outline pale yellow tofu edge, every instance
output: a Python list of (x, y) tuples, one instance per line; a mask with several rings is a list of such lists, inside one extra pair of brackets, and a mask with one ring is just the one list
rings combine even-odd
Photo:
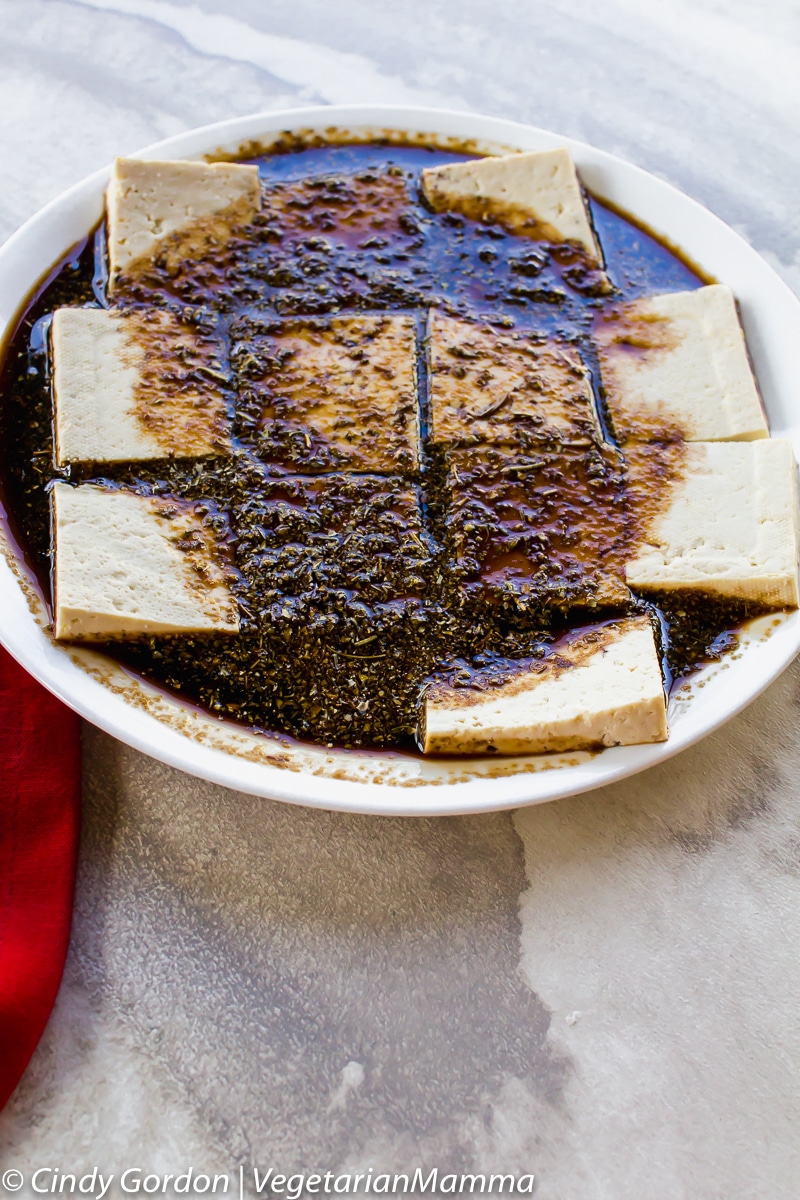
[(682, 477), (674, 482), (666, 509), (656, 517), (626, 568), (626, 581), (631, 588), (644, 592), (693, 591), (723, 598), (748, 600), (768, 607), (797, 607), (800, 600), (798, 588), (798, 472), (791, 443), (784, 438), (744, 442), (687, 443)]
[(595, 331), (604, 388), (615, 433), (622, 442), (652, 440), (660, 422), (674, 424), (688, 441), (758, 440), (769, 436), (769, 429), (750, 363), (732, 291), (725, 285), (713, 284), (690, 291), (647, 296), (619, 307), (623, 333), (644, 334), (645, 343), (651, 330), (656, 340), (663, 335), (666, 346), (640, 349), (616, 343), (617, 322), (600, 319)]
[(186, 369), (204, 361), (193, 331), (166, 310), (138, 310), (124, 314), (114, 309), (67, 307), (54, 311), (50, 339), (52, 362), (56, 460), (58, 464), (132, 462), (166, 458), (192, 458), (231, 452), (225, 397), (212, 377), (186, 389), (171, 382), (176, 345), (180, 347)]
[(426, 199), (436, 211), (464, 211), (473, 216), (476, 206), (484, 205), (489, 215), (496, 205), (498, 215), (526, 215), (550, 231), (553, 240), (578, 242), (594, 261), (602, 262), (602, 254), (590, 222), (573, 159), (568, 149), (564, 147), (552, 150), (528, 152), (486, 157), (465, 162), (422, 169), (422, 188)]
[(109, 276), (111, 288), (118, 273), (131, 267), (138, 260), (152, 257), (159, 243), (171, 235), (184, 232), (204, 218), (230, 216), (232, 224), (245, 224), (259, 211), (260, 189), (257, 166), (229, 163), (210, 163), (182, 160), (146, 160), (117, 158), (114, 163), (106, 194)]
[(668, 737), (666, 700), (660, 664), (650, 621), (644, 617), (621, 620), (596, 628), (594, 643), (583, 637), (559, 651), (559, 657), (573, 663), (567, 667), (546, 659), (541, 672), (530, 670), (498, 688), (479, 693), (465, 689), (432, 689), (426, 694), (420, 727), (421, 743), (426, 754), (484, 754), (492, 748), (498, 753), (511, 754), (557, 752), (663, 741)]
[(57, 639), (82, 640), (119, 639), (141, 635), (239, 631), (237, 606), (217, 562), (209, 554), (204, 562), (205, 580), (193, 571), (189, 555), (177, 546), (195, 507), (185, 500), (175, 503), (176, 518), (172, 522), (159, 515), (150, 498), (89, 484), (74, 487), (58, 482), (52, 489), (54, 544), (55, 635)]
[(125, 322), (110, 310), (95, 308), (60, 308), (54, 312), (51, 330), (51, 344), (55, 425), (56, 460), (59, 465), (80, 462), (122, 462), (164, 457), (164, 450), (136, 419), (134, 408), (135, 390), (140, 374), (138, 365), (144, 357), (144, 351), (137, 348), (126, 334)]

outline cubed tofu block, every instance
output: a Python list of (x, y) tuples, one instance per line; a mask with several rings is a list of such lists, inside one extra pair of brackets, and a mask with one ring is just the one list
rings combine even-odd
[(58, 639), (81, 640), (126, 639), (146, 634), (235, 633), (239, 628), (237, 605), (230, 589), (233, 571), (219, 533), (205, 517), (210, 507), (182, 500), (148, 497), (89, 484), (76, 487), (56, 482), (52, 492), (55, 545), (55, 634)]
[(57, 463), (138, 461), (168, 457), (183, 458), (231, 453), (229, 421), (216, 341), (181, 323), (167, 310), (116, 311), (94, 308), (61, 308), (54, 313), (51, 335)]
[[(798, 606), (798, 474), (791, 445), (787, 440), (772, 439), (747, 443), (686, 443), (681, 449), (682, 459), (658, 502), (625, 568), (629, 587), (643, 592), (692, 591), (712, 596), (738, 598), (769, 607)], [(650, 491), (653, 475), (649, 456), (662, 453), (660, 447), (628, 447), (630, 483), (634, 503), (637, 489)], [(652, 511), (653, 497), (642, 496)]]
[(769, 431), (751, 369), (732, 291), (721, 284), (688, 291), (639, 299), (602, 314), (595, 321), (595, 335), (600, 359), (602, 380), (615, 433), (621, 442), (655, 440), (670, 435), (693, 441), (751, 440), (769, 437)]
[(572, 157), (566, 147), (554, 150), (495, 156), (424, 169), (422, 173), (422, 186), (425, 197), (435, 211), (458, 211), (471, 218), (496, 220), (516, 232), (547, 241), (577, 243), (591, 260), (601, 262), (601, 252), (591, 224)]
[(590, 376), (577, 350), (570, 345), (522, 333), (497, 330), (489, 326), (478, 326), (432, 309), (428, 324), (429, 382), (432, 440), (437, 443), (474, 444), (501, 443), (522, 445), (551, 442), (588, 443), (599, 438)]
[(667, 738), (666, 700), (658, 654), (649, 618), (643, 617), (612, 622), (571, 636), (544, 659), (520, 666), (520, 672), (502, 685), (479, 690), (471, 688), (431, 687), (425, 697), (419, 738), (426, 754), (475, 754), (493, 752), (504, 754), (557, 752), (663, 741)]
[(245, 397), (243, 409), (255, 402), (259, 454), (264, 460), (296, 471), (313, 473), (341, 469), (382, 473), (416, 470), (419, 464), (419, 417), (416, 390), (416, 338), (413, 318), (403, 316), (368, 316), (328, 320), (287, 323), (243, 345), (233, 359), (244, 376), (239, 393)]
[(510, 603), (518, 609), (562, 612), (626, 604), (631, 596), (624, 579), (627, 522), (625, 476), (616, 454), (594, 445), (522, 455), (506, 449), (490, 448), (451, 451), (448, 455), (449, 512), (446, 519), (448, 540), (455, 554), (456, 568), (467, 593), (490, 604)]
[(209, 244), (224, 244), (235, 229), (248, 224), (260, 209), (260, 189), (257, 166), (186, 161), (150, 161), (120, 158), (115, 161), (106, 197), (107, 207), (109, 273), (112, 286), (119, 273), (130, 274), (149, 262), (168, 239), (179, 236), (183, 239), (190, 233), (195, 246), (189, 245), (199, 256)]

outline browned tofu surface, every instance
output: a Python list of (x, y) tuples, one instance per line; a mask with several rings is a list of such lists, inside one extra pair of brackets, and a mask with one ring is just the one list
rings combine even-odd
[(416, 471), (419, 464), (419, 427), (416, 393), (416, 339), (413, 319), (405, 316), (367, 316), (327, 320), (299, 320), (277, 326), (245, 343), (233, 360), (245, 383), (246, 402), (254, 411), (259, 458), (286, 468), (313, 473), (339, 469), (385, 473)]
[(564, 611), (625, 603), (630, 597), (624, 582), (624, 554), (627, 519), (623, 470), (616, 455), (596, 447), (575, 448), (521, 455), (497, 448), (453, 450), (448, 456), (448, 487), (451, 505), (447, 523), (456, 564), (468, 591), (490, 597), (509, 598), (524, 607)]
[(528, 333), (503, 332), (488, 326), (469, 323), (434, 310), (429, 319), (428, 334), (432, 441), (439, 443), (473, 444), (502, 443), (525, 446), (555, 441), (585, 445), (596, 439), (596, 426), (589, 373), (574, 346)]

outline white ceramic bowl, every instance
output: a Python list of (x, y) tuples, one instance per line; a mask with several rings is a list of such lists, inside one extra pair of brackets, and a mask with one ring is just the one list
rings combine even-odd
[[(147, 686), (99, 653), (56, 644), (47, 631), (47, 616), (32, 577), (0, 521), (0, 641), (39, 680), (84, 717), (130, 745), (193, 774), (245, 792), (326, 808), (381, 814), (450, 814), (487, 811), (546, 801), (598, 787), (661, 762), (708, 734), (747, 705), (787, 666), (800, 648), (800, 613), (762, 619), (748, 630), (740, 653), (703, 672), (670, 700), (670, 740), (664, 744), (609, 749), (597, 755), (526, 756), (514, 759), (426, 761), (409, 755), (356, 751), (329, 751), (247, 731), (214, 719)], [(479, 151), (532, 150), (568, 144), (587, 187), (599, 198), (609, 200), (668, 238), (708, 273), (731, 286), (739, 301), (749, 346), (774, 433), (791, 438), (800, 449), (800, 304), (782, 281), (742, 239), (717, 218), (678, 190), (609, 154), (532, 127), (471, 114), (403, 107), (349, 106), (309, 108), (256, 115), (212, 125), (167, 139), (141, 152), (143, 158), (187, 158), (236, 149), (250, 140), (268, 144), (283, 131), (347, 131), (355, 140), (412, 134), (444, 148), (468, 140)], [(0, 336), (8, 329), (33, 285), (101, 218), (108, 169), (94, 174), (40, 211), (0, 249)]]

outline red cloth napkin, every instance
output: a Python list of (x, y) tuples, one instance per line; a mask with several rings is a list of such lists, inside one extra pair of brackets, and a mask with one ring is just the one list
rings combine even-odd
[(60, 984), (70, 932), (79, 829), (81, 789), (79, 718), (34, 680), (0, 646), (0, 1109), (6, 1103), (23, 1073), (47, 1023)]

